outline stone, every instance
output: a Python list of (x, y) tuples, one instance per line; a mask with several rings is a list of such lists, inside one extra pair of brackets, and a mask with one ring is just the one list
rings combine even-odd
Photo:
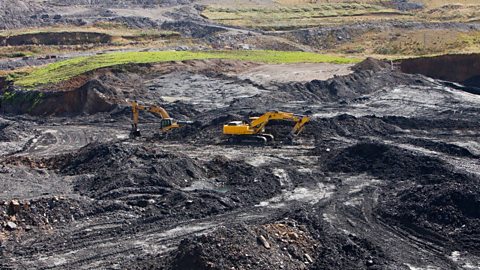
[(17, 225), (13, 222), (10, 221), (6, 223), (6, 228), (10, 230), (14, 230), (17, 229)]
[(271, 247), (270, 243), (269, 243), (263, 235), (260, 235), (258, 238), (258, 239), (261, 243), (266, 249), (270, 249)]
[(313, 260), (309, 254), (306, 254), (304, 255), (306, 259), (309, 263), (313, 263)]

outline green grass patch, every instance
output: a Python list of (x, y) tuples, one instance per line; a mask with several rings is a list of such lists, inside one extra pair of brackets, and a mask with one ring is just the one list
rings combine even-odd
[(27, 88), (31, 88), (40, 85), (59, 82), (90, 71), (101, 68), (132, 63), (150, 63), (172, 61), (197, 60), (206, 59), (227, 59), (267, 63), (299, 63), (303, 62), (316, 63), (341, 63), (346, 64), (359, 62), (361, 59), (348, 58), (339, 56), (302, 52), (270, 51), (262, 51), (216, 51), (200, 52), (178, 51), (144, 52), (132, 52), (114, 53), (85, 57), (80, 57), (54, 63), (50, 64), (34, 69), (29, 73), (15, 78), (15, 84)]

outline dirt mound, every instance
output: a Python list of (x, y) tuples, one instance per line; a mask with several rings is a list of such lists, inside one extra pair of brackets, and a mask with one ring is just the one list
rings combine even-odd
[(336, 172), (357, 173), (367, 173), (380, 178), (388, 180), (414, 180), (419, 183), (439, 183), (443, 181), (462, 181), (469, 178), (468, 176), (458, 173), (452, 171), (452, 168), (443, 161), (437, 158), (427, 156), (399, 148), (394, 146), (373, 142), (362, 142), (342, 150), (329, 160), (327, 160), (325, 165), (328, 170)]
[(350, 137), (354, 137), (356, 138), (364, 136), (386, 136), (401, 132), (396, 126), (386, 123), (380, 118), (373, 116), (367, 116), (357, 117), (347, 114), (343, 114), (330, 118), (320, 118), (314, 120), (309, 124), (310, 128), (304, 131), (308, 133), (312, 132), (318, 140), (320, 140), (335, 136)]
[(146, 190), (151, 187), (172, 187), (179, 188), (188, 186), (196, 179), (201, 179), (205, 178), (205, 171), (201, 166), (186, 156), (136, 146), (124, 143), (108, 144), (93, 143), (83, 148), (63, 165), (60, 171), (69, 174), (95, 174), (92, 178), (88, 177), (77, 183), (75, 189), (81, 193), (95, 197), (103, 195), (117, 189), (137, 187), (137, 188)]
[(444, 181), (436, 184), (420, 185), (413, 183), (403, 185), (399, 187), (394, 187), (386, 192), (380, 197), (379, 204), (377, 211), (386, 219), (405, 228), (421, 237), (426, 238), (433, 242), (448, 246), (449, 251), (458, 250), (467, 250), (480, 255), (480, 245), (478, 241), (474, 240), (480, 238), (480, 193), (477, 187), (480, 183), (479, 179), (472, 178), (461, 181)]
[(380, 71), (384, 69), (390, 68), (391, 66), (389, 63), (369, 57), (368, 58), (357, 64), (352, 67), (352, 70), (357, 71), (361, 71), (370, 70), (376, 72)]
[(389, 124), (397, 126), (403, 129), (428, 130), (438, 129), (439, 130), (475, 130), (480, 128), (480, 122), (478, 121), (467, 119), (456, 119), (453, 122), (451, 117), (447, 118), (438, 118), (434, 119), (430, 118), (416, 118), (418, 117), (409, 118), (401, 116), (386, 116), (381, 118), (381, 120)]
[(200, 162), (184, 155), (160, 150), (151, 147), (134, 145), (127, 143), (117, 142), (113, 143), (96, 143), (88, 145), (75, 154), (57, 157), (44, 163), (51, 164), (64, 174), (82, 176), (75, 184), (75, 191), (85, 195), (99, 199), (113, 199), (122, 200), (131, 205), (142, 207), (147, 207), (158, 216), (169, 216), (178, 219), (189, 217), (203, 217), (245, 205), (252, 205), (271, 197), (280, 192), (279, 180), (272, 173), (265, 169), (256, 168), (243, 162), (238, 162), (219, 158), (215, 158), (208, 162)]
[(453, 156), (474, 158), (478, 156), (469, 150), (463, 147), (454, 144), (438, 141), (434, 141), (426, 139), (418, 138), (411, 138), (404, 140), (407, 142), (414, 145), (426, 148), (430, 150), (447, 154)]
[(245, 268), (262, 269), (277, 269), (281, 268), (290, 269), (306, 269), (316, 256), (314, 244), (312, 236), (307, 231), (303, 231), (302, 228), (294, 227), (290, 224), (280, 223), (273, 223), (257, 226), (237, 226), (233, 228), (223, 228), (216, 231), (212, 234), (182, 241), (172, 260), (171, 269), (241, 269)]
[(317, 256), (314, 260), (314, 262), (310, 269), (371, 269), (387, 269), (393, 260), (386, 255), (381, 247), (377, 246), (367, 239), (357, 235), (341, 233), (335, 230), (332, 226), (322, 215), (324, 209), (320, 206), (315, 206), (304, 209), (293, 211), (287, 214), (288, 218), (293, 219), (295, 223), (305, 226), (317, 242), (316, 251)]
[(90, 80), (81, 87), (73, 91), (60, 92), (56, 91), (49, 92), (41, 91), (30, 91), (14, 90), (6, 96), (5, 93), (1, 101), (0, 108), (3, 113), (12, 114), (21, 114), (40, 115), (44, 116), (51, 115), (62, 116), (66, 115), (89, 114), (100, 112), (104, 112), (112, 110), (116, 105), (105, 97), (113, 97), (117, 94), (113, 88), (108, 88), (96, 80)]
[(364, 70), (355, 72), (345, 76), (338, 76), (325, 81), (315, 80), (305, 83), (286, 83), (277, 85), (279, 91), (283, 92), (276, 95), (279, 96), (284, 95), (283, 100), (303, 100), (311, 102), (319, 101), (320, 102), (351, 102), (370, 94), (385, 88), (391, 88), (400, 85), (428, 85), (431, 83), (411, 75), (394, 72), (385, 69), (378, 72), (370, 70)]

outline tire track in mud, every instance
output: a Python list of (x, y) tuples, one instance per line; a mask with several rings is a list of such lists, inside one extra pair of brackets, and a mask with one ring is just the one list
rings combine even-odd
[(37, 128), (38, 134), (26, 146), (18, 155), (42, 157), (57, 155), (74, 151), (92, 142), (107, 142), (109, 141), (128, 138), (128, 134), (129, 130), (127, 128), (103, 126), (100, 124), (96, 125), (73, 125), (51, 126), (42, 126), (41, 128)]
[[(120, 221), (109, 223), (101, 223), (102, 228), (96, 224), (77, 228), (72, 232), (67, 228), (63, 228), (69, 236), (59, 241), (54, 239), (43, 239), (48, 241), (36, 241), (39, 245), (32, 244), (31, 248), (38, 250), (42, 253), (32, 256), (23, 256), (20, 262), (14, 261), (25, 268), (35, 267), (39, 269), (63, 269), (67, 266), (79, 269), (90, 269), (109, 266), (115, 269), (122, 269), (111, 265), (111, 261), (119, 263), (145, 253), (165, 254), (174, 249), (181, 239), (189, 236), (209, 233), (220, 226), (225, 226), (229, 224), (238, 222), (255, 223), (271, 219), (282, 214), (278, 209), (253, 207), (203, 219), (178, 223), (172, 226), (166, 226), (156, 223), (137, 224), (134, 220), (120, 236), (112, 237), (104, 237), (118, 230)], [(62, 243), (74, 243), (74, 247), (70, 244), (65, 247)], [(57, 234), (63, 234), (61, 229)], [(159, 228), (150, 228), (158, 225)]]
[[(168, 223), (170, 221), (155, 217), (144, 219), (140, 216), (129, 212), (122, 215), (106, 215), (68, 224), (64, 227), (56, 228), (55, 235), (36, 237), (30, 248), (36, 252), (26, 251), (27, 256), (21, 256), (21, 262), (14, 261), (24, 268), (35, 267), (39, 269), (62, 269), (66, 267), (78, 269), (87, 269), (108, 267), (121, 269), (121, 267), (111, 266), (112, 261), (119, 263), (148, 253), (165, 255), (176, 247), (181, 240), (190, 236), (209, 233), (221, 226), (227, 226), (241, 223), (261, 223), (276, 219), (283, 215), (293, 203), (315, 203), (321, 200), (327, 200), (330, 195), (327, 191), (330, 187), (323, 186), (305, 187), (293, 189), (285, 189), (283, 193), (259, 205), (232, 211), (227, 213), (194, 220)], [(239, 157), (245, 155), (245, 151), (217, 146), (212, 146), (208, 150), (220, 154), (224, 151), (229, 152), (231, 158)], [(282, 158), (293, 159), (296, 148), (280, 149), (271, 148), (268, 152), (282, 152)], [(194, 156), (205, 155), (205, 151), (201, 151), (192, 147), (187, 155)], [(179, 145), (166, 145), (165, 148), (177, 149)], [(311, 162), (306, 156), (302, 162)], [(263, 166), (264, 162), (256, 166)], [(93, 199), (91, 203), (97, 203)]]
[(441, 247), (427, 240), (417, 238), (407, 232), (385, 223), (376, 216), (374, 210), (377, 204), (377, 198), (381, 189), (382, 181), (367, 175), (359, 175), (355, 176), (343, 175), (338, 175), (334, 177), (338, 177), (344, 179), (345, 186), (340, 186), (332, 196), (325, 208), (324, 219), (330, 223), (335, 229), (348, 235), (358, 235), (385, 249), (399, 264), (397, 265), (390, 265), (387, 269), (438, 269), (458, 269), (459, 266), (455, 264), (452, 260), (445, 256), (445, 250)]

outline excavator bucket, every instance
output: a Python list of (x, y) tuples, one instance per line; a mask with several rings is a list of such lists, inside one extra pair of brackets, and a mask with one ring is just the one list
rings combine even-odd
[(136, 125), (132, 125), (132, 128), (130, 133), (130, 137), (134, 138), (137, 137), (141, 136), (141, 135), (140, 131)]

